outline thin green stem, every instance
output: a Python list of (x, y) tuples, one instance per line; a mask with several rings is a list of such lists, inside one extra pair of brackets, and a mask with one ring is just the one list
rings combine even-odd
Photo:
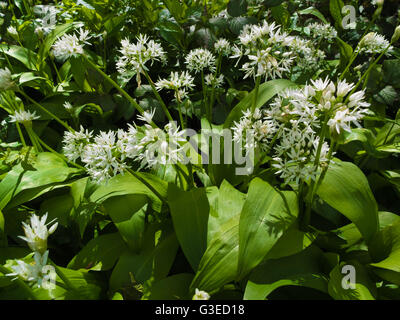
[(59, 157), (68, 163), (80, 169), (85, 170), (85, 168), (80, 165), (75, 163), (75, 162), (70, 161), (68, 158), (61, 154), (56, 151), (49, 146), (42, 140), (36, 135), (36, 137), (40, 144), (44, 146), (43, 147), (55, 155)]
[(74, 130), (66, 123), (60, 119), (55, 115), (42, 106), (30, 97), (23, 91), (21, 89), (17, 91), (24, 96), (24, 97), (36, 106), (38, 107), (53, 118), (55, 120), (61, 124), (63, 126), (69, 131), (74, 132)]
[[(144, 109), (137, 103), (135, 99), (134, 99), (123, 89), (113, 80), (106, 74), (95, 64), (90, 60), (88, 58), (86, 55), (82, 55), (92, 68), (94, 68), (99, 74), (103, 76), (104, 79), (116, 89), (118, 90), (118, 92), (128, 100), (140, 114), (144, 114)], [(153, 122), (151, 124), (154, 128), (158, 126)]]
[(127, 170), (130, 174), (141, 182), (148, 188), (163, 202), (166, 200), (160, 193), (151, 186), (147, 181), (134, 171), (132, 169), (128, 168), (127, 169)]
[(254, 112), (256, 108), (258, 95), (260, 83), (261, 82), (261, 78), (259, 75), (256, 79), (255, 88), (255, 90), (253, 98), (252, 106), (251, 108), (252, 112)]
[(167, 107), (157, 90), (154, 83), (148, 73), (144, 68), (143, 70), (144, 74), (149, 83), (151, 87), (153, 92), (157, 99), (160, 103), (165, 114), (169, 121), (173, 121), (173, 119), (170, 113), (169, 112)]
[(18, 133), (20, 137), (21, 142), (24, 148), (25, 147), (27, 146), (20, 126), (18, 122), (16, 122), (16, 125)]
[(202, 70), (201, 73), (202, 88), (203, 96), (203, 103), (204, 109), (206, 113), (206, 116), (209, 122), (211, 123), (212, 119), (212, 116), (209, 111), (207, 104), (207, 100), (206, 87), (204, 77), (204, 70)]

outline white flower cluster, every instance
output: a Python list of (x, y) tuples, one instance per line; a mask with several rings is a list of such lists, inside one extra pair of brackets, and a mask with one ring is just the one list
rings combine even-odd
[[(352, 92), (355, 86), (344, 81), (339, 81), (336, 86), (332, 81), (319, 79), (299, 90), (288, 90), (276, 97), (270, 108), (252, 112), (248, 110), (233, 128), (235, 142), (242, 140), (248, 153), (255, 148), (267, 151), (272, 148), (274, 162), (272, 166), (276, 169), (276, 173), (288, 184), (293, 182), (297, 183), (301, 180), (315, 179), (319, 167), (326, 165), (329, 146), (327, 142), (322, 141), (319, 154), (318, 161), (316, 160), (320, 136), (324, 120), (329, 128), (332, 139), (344, 131), (351, 131), (351, 123), (360, 126), (359, 122), (368, 111), (369, 103), (364, 101), (364, 91)], [(253, 139), (248, 139), (249, 135)]]
[(78, 32), (72, 35), (67, 34), (62, 36), (56, 40), (52, 47), (54, 56), (58, 59), (63, 61), (71, 57), (78, 56), (84, 53), (84, 44), (90, 45), (91, 44), (87, 41), (92, 37), (89, 35), (89, 31), (80, 28)]
[(363, 37), (358, 46), (358, 49), (360, 53), (380, 54), (384, 51), (389, 47), (387, 52), (389, 55), (393, 48), (391, 45), (389, 48), (390, 42), (385, 39), (385, 37), (374, 32), (369, 33)]
[(214, 44), (214, 48), (215, 52), (222, 55), (223, 56), (229, 56), (231, 53), (232, 52), (231, 45), (228, 40), (227, 40), (223, 38), (219, 38)]
[(207, 74), (205, 77), (205, 81), (206, 85), (215, 88), (220, 88), (223, 86), (224, 82), (224, 78), (223, 74), (221, 74), (218, 76), (217, 77), (213, 74)]
[(106, 182), (112, 177), (119, 173), (123, 174), (128, 167), (127, 160), (139, 162), (142, 167), (153, 167), (159, 164), (176, 163), (183, 160), (184, 156), (182, 152), (183, 148), (180, 143), (187, 140), (183, 137), (184, 131), (180, 131), (178, 127), (173, 123), (169, 123), (162, 129), (151, 126), (154, 112), (145, 112), (142, 116), (138, 116), (138, 119), (145, 122), (144, 126), (130, 125), (127, 131), (120, 129), (116, 133), (112, 131), (106, 132), (101, 132), (93, 138), (91, 132), (85, 131), (82, 127), (79, 132), (71, 133), (69, 132), (65, 133), (63, 144), (64, 153), (72, 162), (80, 158), (92, 180), (98, 183)]
[(284, 73), (289, 71), (293, 63), (295, 56), (290, 47), (293, 38), (286, 33), (281, 31), (280, 27), (274, 23), (269, 24), (265, 20), (262, 25), (246, 25), (239, 36), (241, 47), (236, 47), (232, 48), (233, 54), (230, 58), (240, 58), (244, 55), (248, 57), (249, 62), (243, 63), (242, 70), (246, 73), (244, 79), (250, 76), (257, 77), (264, 77), (267, 79), (281, 78)]
[(31, 123), (34, 120), (36, 120), (40, 118), (41, 117), (37, 116), (35, 111), (33, 112), (22, 110), (18, 110), (16, 111), (15, 111), (14, 115), (10, 115), (10, 122), (14, 122), (18, 123), (27, 124)]
[(195, 293), (192, 299), (193, 300), (209, 300), (210, 298), (210, 296), (206, 291), (200, 290), (197, 288), (195, 289)]
[(150, 40), (147, 35), (139, 34), (136, 43), (132, 43), (127, 39), (122, 40), (121, 43), (122, 47), (119, 51), (121, 55), (118, 60), (116, 66), (119, 73), (124, 77), (128, 79), (134, 75), (136, 75), (136, 79), (139, 87), (141, 83), (141, 79), (140, 75), (147, 71), (146, 63), (151, 60), (151, 64), (155, 61), (160, 61), (165, 64), (167, 59), (166, 54), (161, 45), (153, 40)]
[(25, 281), (35, 284), (39, 287), (41, 287), (43, 282), (51, 277), (47, 272), (53, 266), (47, 265), (47, 261), (49, 252), (47, 249), (47, 242), (48, 236), (55, 232), (55, 231), (59, 223), (55, 223), (48, 229), (48, 225), (54, 222), (54, 220), (50, 222), (46, 223), (48, 214), (47, 213), (41, 218), (33, 214), (30, 219), (30, 225), (22, 221), (25, 236), (18, 236), (25, 241), (26, 241), (31, 250), (34, 251), (34, 263), (30, 264), (22, 260), (14, 260), (11, 268), (13, 272), (6, 275), (9, 276), (18, 277)]
[(175, 98), (179, 103), (184, 99), (188, 97), (187, 90), (191, 90), (194, 86), (194, 78), (186, 71), (180, 73), (176, 72), (171, 72), (169, 79), (159, 79), (155, 84), (156, 89), (159, 91), (163, 89), (174, 90)]
[(3, 68), (5, 69), (0, 69), (0, 92), (2, 91), (11, 90), (15, 87), (15, 83), (12, 80), (11, 75), (12, 77), (11, 71), (7, 68)]
[(332, 42), (337, 36), (337, 32), (334, 27), (333, 27), (329, 24), (323, 24), (315, 22), (307, 26), (310, 30), (310, 32), (316, 42), (322, 41), (323, 40), (328, 42)]
[(320, 69), (322, 64), (326, 57), (325, 52), (316, 48), (313, 42), (302, 38), (297, 36), (295, 36), (292, 41), (290, 45), (293, 51), (297, 54), (296, 63), (296, 67), (303, 71), (312, 72)]
[(187, 65), (188, 70), (195, 73), (198, 73), (207, 69), (211, 72), (215, 72), (216, 68), (215, 63), (215, 57), (209, 50), (201, 48), (197, 48), (190, 51), (186, 57), (185, 62)]

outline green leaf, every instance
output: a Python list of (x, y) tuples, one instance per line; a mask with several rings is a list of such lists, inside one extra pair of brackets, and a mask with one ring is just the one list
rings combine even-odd
[(325, 177), (322, 182), (317, 191), (318, 196), (333, 208), (341, 213), (353, 222), (354, 222), (362, 234), (367, 244), (371, 241), (374, 236), (379, 229), (377, 204), (368, 183), (368, 181), (361, 170), (355, 164), (348, 162), (342, 162), (336, 159), (333, 164), (330, 165)]
[(269, 184), (258, 178), (251, 180), (247, 197), (240, 216), (239, 233), (238, 279), (242, 279), (245, 276), (262, 261), (265, 256), (283, 234), (294, 222), (298, 213), (297, 202), (297, 198), (294, 192), (279, 193)]
[(325, 18), (322, 13), (315, 8), (314, 7), (310, 7), (306, 9), (304, 9), (298, 12), (301, 15), (313, 15), (318, 18), (323, 22), (326, 24), (328, 24), (328, 22)]
[(30, 70), (37, 70), (37, 57), (36, 53), (28, 49), (19, 46), (13, 45), (0, 44), (0, 54), (1, 52), (19, 61), (23, 64)]
[(336, 41), (340, 51), (340, 69), (344, 69), (345, 67), (349, 62), (353, 54), (353, 50), (351, 46), (338, 37), (337, 36)]
[(194, 275), (186, 273), (182, 273), (180, 274), (176, 274), (161, 280), (153, 284), (150, 289), (149, 293), (145, 295), (142, 299), (155, 300), (190, 300), (191, 298), (189, 295), (189, 287)]
[(241, 16), (246, 14), (247, 12), (247, 1), (245, 0), (230, 0), (227, 6), (227, 11), (230, 16), (235, 17)]
[(208, 200), (210, 204), (210, 214), (208, 222), (208, 243), (213, 239), (215, 235), (227, 221), (236, 216), (240, 214), (245, 201), (246, 195), (240, 192), (236, 189), (228, 182), (225, 179), (218, 190), (216, 187), (207, 188), (207, 194)]
[(139, 194), (137, 195), (127, 195), (109, 198), (103, 204), (105, 210), (110, 216), (112, 220), (118, 229), (121, 236), (135, 254), (141, 250), (143, 240), (145, 227), (145, 212), (147, 208), (148, 198), (143, 195)]
[(237, 267), (239, 244), (239, 214), (226, 222), (216, 234), (208, 246), (200, 262), (199, 267), (191, 286), (191, 292), (193, 293), (196, 288), (207, 291), (209, 293), (220, 288), (224, 285), (234, 280), (237, 273)]
[[(129, 174), (117, 175), (108, 181), (107, 185), (102, 185), (93, 192), (89, 198), (91, 202), (101, 203), (109, 198), (122, 195), (135, 194), (145, 195), (151, 202), (152, 209), (160, 213), (161, 210), (162, 202), (152, 190), (141, 181)], [(137, 174), (157, 191), (162, 197), (166, 198), (167, 194), (167, 183), (150, 174), (138, 173)]]
[(341, 0), (330, 0), (329, 5), (330, 12), (335, 21), (336, 28), (342, 28), (342, 20), (343, 18), (342, 13), (342, 9), (344, 5), (343, 1)]
[(175, 231), (179, 242), (186, 257), (194, 270), (197, 270), (201, 258), (207, 247), (207, 230), (208, 218), (210, 209), (205, 189), (203, 188), (194, 189), (189, 191), (182, 191), (173, 184), (170, 183), (168, 189), (168, 202), (170, 209)]
[[(283, 79), (278, 79), (266, 82), (260, 85), (257, 99), (256, 108), (260, 108), (268, 101), (280, 92), (290, 87), (297, 86), (293, 82)], [(234, 121), (238, 121), (243, 115), (243, 111), (247, 110), (251, 106), (255, 92), (255, 88), (233, 108), (226, 120), (224, 124), (224, 128), (229, 128), (233, 125)]]
[(263, 300), (271, 293), (278, 288), (284, 286), (302, 286), (316, 289), (327, 293), (327, 280), (324, 274), (321, 260), (324, 259), (323, 253), (317, 246), (311, 246), (305, 250), (290, 256), (278, 259), (266, 260), (254, 269), (250, 275), (246, 287), (244, 297), (245, 300)]
[(51, 189), (55, 188), (74, 174), (80, 170), (67, 167), (66, 163), (59, 157), (51, 153), (44, 152), (39, 154), (33, 166), (28, 164), (19, 164), (12, 169), (0, 183), (0, 209), (4, 209), (7, 204), (8, 208), (14, 207), (20, 204), (33, 199), (43, 193)]
[(109, 234), (101, 235), (89, 241), (87, 245), (68, 263), (68, 268), (75, 269), (88, 269), (93, 267), (97, 265), (102, 270), (108, 270), (112, 268), (117, 260), (120, 256), (127, 248), (124, 242), (119, 233), (113, 233)]
[[(376, 295), (376, 287), (369, 277), (365, 268), (365, 267), (356, 261), (348, 261), (347, 263), (343, 262), (339, 265), (338, 265), (331, 271), (328, 286), (328, 290), (330, 295), (336, 300), (375, 300), (374, 296)], [(346, 289), (342, 286), (342, 282), (347, 273), (343, 273), (341, 272), (344, 265), (349, 265), (354, 267), (355, 271), (355, 289), (351, 288)]]
[(136, 283), (143, 283), (149, 280), (155, 281), (159, 281), (167, 276), (175, 259), (176, 253), (178, 249), (178, 242), (170, 224), (161, 226), (156, 224), (150, 226), (146, 233), (144, 241), (144, 245), (139, 254), (132, 253), (127, 251), (120, 257), (110, 277), (110, 290), (117, 290), (123, 287), (134, 285)]

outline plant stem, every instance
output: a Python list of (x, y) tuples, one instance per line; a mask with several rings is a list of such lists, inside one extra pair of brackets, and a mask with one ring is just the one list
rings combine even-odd
[[(120, 94), (124, 96), (135, 108), (140, 114), (144, 114), (144, 109), (137, 103), (135, 99), (134, 99), (123, 89), (113, 80), (98, 67), (98, 66), (88, 59), (86, 55), (82, 55), (92, 68), (93, 68), (101, 75), (102, 75), (105, 80), (120, 92)], [(158, 126), (154, 122), (153, 121), (151, 124), (154, 128)]]
[(256, 108), (258, 95), (260, 83), (261, 82), (261, 78), (259, 75), (256, 79), (255, 88), (254, 97), (253, 95), (252, 109), (251, 107), (252, 112), (254, 112)]
[(22, 90), (18, 90), (19, 93), (21, 94), (28, 100), (36, 106), (38, 107), (53, 118), (55, 120), (61, 124), (63, 126), (69, 131), (74, 132), (74, 130), (66, 123), (60, 119), (55, 115), (42, 106), (30, 97), (23, 91)]
[(209, 111), (207, 104), (207, 100), (206, 89), (204, 77), (204, 70), (202, 70), (201, 73), (202, 88), (203, 94), (203, 103), (206, 114), (206, 116), (209, 122), (211, 123), (212, 119), (212, 116)]
[(17, 130), (21, 140), (23, 147), (26, 147), (27, 146), (25, 140), (23, 136), (23, 134), (21, 130), (20, 126), (18, 122), (16, 122), (16, 124)]
[(148, 73), (145, 69), (143, 69), (144, 73), (145, 76), (149, 83), (151, 87), (153, 92), (160, 103), (165, 114), (169, 121), (173, 121), (171, 114), (170, 114), (166, 105), (155, 87), (155, 85)]
[(85, 168), (78, 164), (75, 164), (77, 163), (71, 161), (63, 155), (59, 153), (46, 144), (46, 143), (37, 136), (36, 137), (40, 144), (42, 144), (45, 149), (46, 149), (55, 155), (61, 158), (68, 163), (78, 168), (79, 169), (85, 170)]

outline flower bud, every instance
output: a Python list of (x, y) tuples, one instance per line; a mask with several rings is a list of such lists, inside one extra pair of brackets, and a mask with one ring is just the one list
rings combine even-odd
[(391, 42), (392, 44), (397, 42), (399, 40), (400, 36), (400, 25), (398, 26), (397, 26), (392, 37)]

